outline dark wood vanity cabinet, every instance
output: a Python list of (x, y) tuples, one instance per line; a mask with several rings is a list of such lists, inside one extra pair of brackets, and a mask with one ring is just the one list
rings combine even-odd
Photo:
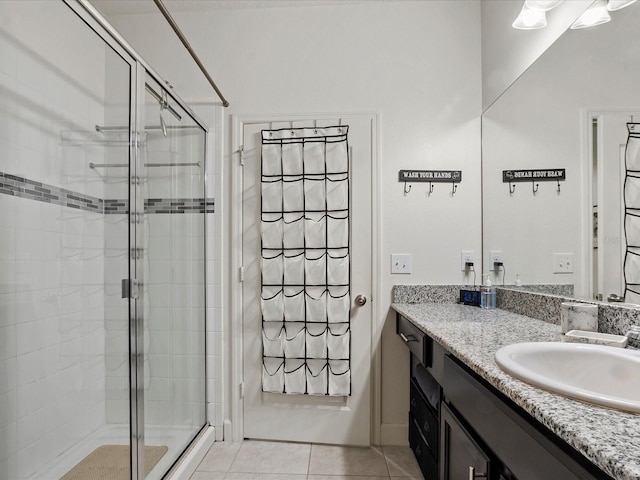
[(396, 330), (411, 352), (409, 424), (409, 442), (426, 480), (470, 480), (474, 479), (505, 480), (613, 480), (609, 476), (541, 424), (494, 387), (484, 380), (403, 316), (398, 313)]

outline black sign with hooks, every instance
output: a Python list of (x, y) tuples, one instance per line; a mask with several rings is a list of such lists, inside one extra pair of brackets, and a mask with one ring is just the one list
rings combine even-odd
[(531, 170), (503, 170), (503, 183), (531, 181), (562, 181), (566, 180), (566, 169), (533, 169)]
[(503, 170), (503, 183), (509, 183), (509, 193), (513, 196), (516, 186), (511, 183), (520, 182), (532, 182), (532, 191), (534, 195), (538, 192), (539, 184), (535, 182), (553, 181), (557, 183), (557, 192), (559, 195), (561, 191), (560, 182), (566, 180), (566, 169), (529, 169), (527, 170)]
[(451, 182), (458, 183), (462, 181), (462, 171), (446, 170), (399, 170), (399, 177), (398, 181), (403, 182), (444, 182), (449, 183)]

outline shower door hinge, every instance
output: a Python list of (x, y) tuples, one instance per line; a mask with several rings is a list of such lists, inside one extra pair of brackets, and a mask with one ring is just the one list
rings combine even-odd
[(126, 298), (137, 299), (139, 298), (139, 292), (140, 284), (137, 280), (129, 279), (122, 279), (121, 287), (122, 289), (122, 298)]
[(244, 390), (245, 392), (244, 384), (242, 381), (239, 385), (239, 396), (241, 399), (244, 398)]
[(241, 166), (244, 166), (244, 146), (242, 145), (240, 145), (237, 151), (239, 155), (239, 162)]
[(244, 268), (245, 267), (241, 266), (239, 268), (239, 280), (240, 282), (244, 282)]

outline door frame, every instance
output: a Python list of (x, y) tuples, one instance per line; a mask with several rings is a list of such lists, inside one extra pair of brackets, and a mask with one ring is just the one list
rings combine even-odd
[(243, 362), (243, 324), (241, 268), (243, 263), (242, 252), (242, 222), (243, 172), (242, 147), (244, 126), (248, 124), (259, 123), (320, 120), (338, 118), (347, 123), (350, 118), (369, 117), (372, 123), (372, 157), (371, 161), (372, 221), (371, 225), (372, 271), (372, 299), (371, 352), (371, 444), (380, 444), (381, 408), (380, 400), (381, 384), (381, 352), (380, 343), (382, 328), (378, 299), (381, 298), (379, 248), (381, 237), (381, 228), (379, 220), (381, 198), (379, 144), (380, 111), (355, 113), (279, 114), (235, 114), (231, 116), (230, 181), (230, 283), (229, 287), (230, 295), (230, 403), (229, 410), (231, 425), (230, 433), (233, 441), (241, 441), (244, 437)]

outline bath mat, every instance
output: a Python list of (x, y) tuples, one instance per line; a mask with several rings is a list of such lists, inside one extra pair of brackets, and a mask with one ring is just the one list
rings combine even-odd
[[(106, 445), (97, 448), (81, 461), (59, 480), (125, 480), (130, 478), (130, 447), (127, 445)], [(144, 446), (145, 464), (145, 475), (149, 473), (167, 451), (169, 447), (163, 446)]]

